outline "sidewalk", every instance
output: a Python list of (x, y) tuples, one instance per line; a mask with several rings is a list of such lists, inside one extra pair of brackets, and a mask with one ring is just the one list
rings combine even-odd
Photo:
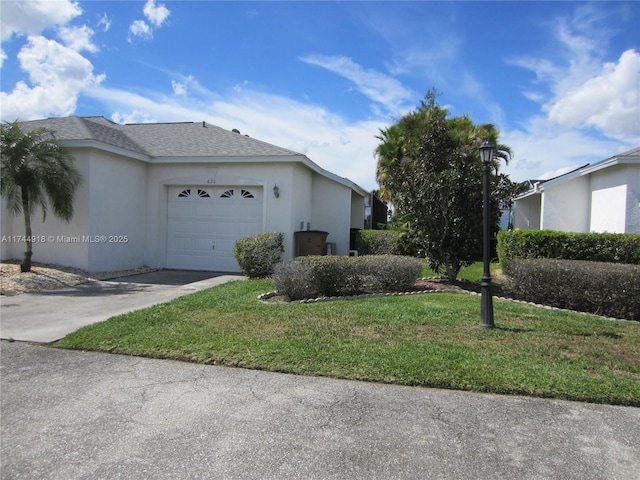
[(105, 354), (60, 350), (17, 342), (0, 342), (1, 403), (1, 478), (6, 479), (319, 479), (637, 479), (640, 468), (640, 409), (510, 396), (494, 395), (327, 379)]

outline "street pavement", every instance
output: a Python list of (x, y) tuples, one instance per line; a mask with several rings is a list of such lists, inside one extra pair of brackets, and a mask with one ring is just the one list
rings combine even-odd
[[(635, 408), (347, 381), (60, 349), (18, 341), (1, 341), (0, 346), (0, 479), (108, 479), (581, 479), (640, 479), (640, 409)], [(53, 291), (1, 298), (0, 337), (42, 343), (52, 342), (85, 325), (242, 277), (196, 272), (163, 271)]]
[(640, 409), (524, 397), (495, 395), (328, 379), (97, 353), (60, 350), (45, 346), (3, 341), (0, 346), (1, 479), (384, 479), (640, 479)]

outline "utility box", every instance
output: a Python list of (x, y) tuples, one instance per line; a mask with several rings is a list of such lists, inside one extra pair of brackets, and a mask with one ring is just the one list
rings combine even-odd
[(324, 231), (310, 230), (305, 231), (300, 231), (294, 232), (294, 235), (296, 247), (296, 256), (323, 255), (325, 248), (326, 240), (329, 233)]

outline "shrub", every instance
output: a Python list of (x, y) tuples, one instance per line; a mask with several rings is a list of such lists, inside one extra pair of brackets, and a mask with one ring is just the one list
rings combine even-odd
[(371, 289), (374, 291), (397, 292), (410, 290), (413, 286), (420, 275), (422, 270), (422, 262), (416, 258), (403, 256), (391, 255), (379, 255), (375, 256), (369, 256), (359, 257), (366, 267), (371, 283)]
[(640, 320), (640, 267), (636, 265), (550, 259), (514, 259), (503, 264), (503, 271), (508, 277), (506, 286), (507, 292), (510, 296), (537, 303), (618, 318), (633, 320)]
[(361, 230), (357, 232), (356, 241), (356, 247), (360, 255), (394, 255), (399, 253), (400, 232), (391, 230)]
[(271, 274), (273, 270), (273, 266), (280, 261), (283, 250), (284, 233), (263, 233), (243, 238), (235, 242), (233, 249), (234, 255), (243, 273), (251, 278), (258, 278), (267, 276)]
[(273, 278), (277, 291), (287, 295), (290, 300), (298, 300), (317, 296), (317, 290), (312, 281), (312, 266), (307, 262), (294, 259), (290, 261), (278, 263), (274, 267), (272, 279)]
[(640, 264), (640, 234), (583, 233), (576, 233), (545, 230), (517, 230), (515, 231), (500, 231), (498, 235), (498, 243), (497, 250), (500, 262), (504, 263), (515, 258), (551, 258), (571, 260), (581, 260), (601, 262)]
[(363, 292), (363, 276), (362, 262), (356, 257), (332, 256), (307, 256), (298, 258), (311, 266), (311, 277), (310, 281), (319, 295), (324, 296), (353, 295)]
[(421, 273), (421, 262), (415, 258), (386, 255), (376, 256), (349, 257), (341, 256), (313, 256), (301, 257), (276, 265), (273, 276), (278, 291), (293, 300), (318, 296), (333, 296), (352, 295), (367, 292), (380, 292), (403, 291), (410, 289)]

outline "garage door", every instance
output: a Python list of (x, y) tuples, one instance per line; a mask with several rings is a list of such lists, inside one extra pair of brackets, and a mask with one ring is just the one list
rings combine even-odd
[(240, 270), (232, 251), (234, 243), (239, 239), (262, 231), (262, 187), (210, 187), (186, 186), (186, 187), (169, 187), (168, 212), (167, 268), (235, 272)]

